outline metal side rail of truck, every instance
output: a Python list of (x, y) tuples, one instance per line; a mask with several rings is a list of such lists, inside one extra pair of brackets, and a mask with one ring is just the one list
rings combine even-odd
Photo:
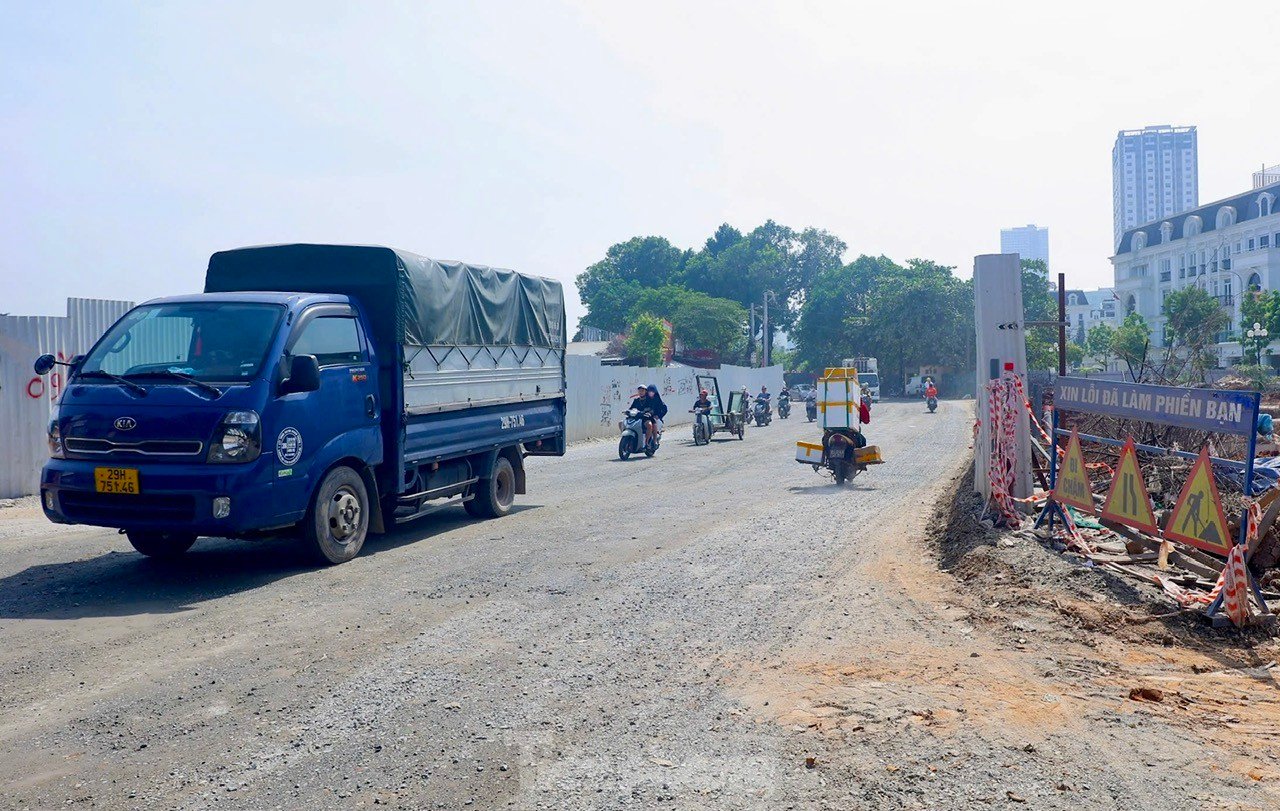
[[(50, 521), (120, 528), (143, 555), (172, 558), (186, 551), (199, 536), (246, 538), (296, 532), (320, 562), (341, 563), (357, 555), (368, 534), (460, 502), (473, 517), (502, 517), (525, 490), (525, 456), (565, 454), (565, 308), (560, 283), (505, 270), (429, 259), (382, 247), (283, 245), (223, 251), (210, 258), (204, 293), (149, 301), (128, 312), (88, 352), (68, 363), (69, 381), (48, 428), (50, 458), (42, 473), (40, 498)], [(45, 375), (58, 361), (42, 355), (35, 369)]]

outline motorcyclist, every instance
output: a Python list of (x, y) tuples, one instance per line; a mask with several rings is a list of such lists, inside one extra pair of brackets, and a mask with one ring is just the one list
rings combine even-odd
[(779, 410), (781, 414), (783, 402), (786, 402), (789, 406), (791, 398), (790, 391), (785, 384), (779, 393)]
[(668, 408), (661, 398), (658, 389), (655, 384), (649, 384), (646, 389), (646, 405), (643, 407), (652, 412), (653, 419), (646, 427), (647, 440), (651, 445), (655, 440), (657, 435), (663, 430), (663, 420), (668, 412)]
[(705, 409), (709, 410), (711, 407), (711, 402), (709, 398), (709, 391), (703, 388), (699, 393), (699, 398), (694, 402), (693, 407), (694, 410)]
[(762, 403), (767, 418), (771, 418), (772, 412), (770, 399), (771, 395), (767, 390), (767, 386), (762, 386), (760, 392), (756, 395), (755, 400), (758, 407)]
[(931, 379), (926, 379), (924, 394), (926, 399), (933, 398), (937, 398), (938, 394), (938, 390)]
[[(643, 385), (636, 387), (636, 392), (628, 408), (643, 413), (652, 411), (652, 405), (649, 399), (647, 388)], [(644, 423), (647, 441), (651, 434), (652, 424), (652, 419), (645, 419)]]

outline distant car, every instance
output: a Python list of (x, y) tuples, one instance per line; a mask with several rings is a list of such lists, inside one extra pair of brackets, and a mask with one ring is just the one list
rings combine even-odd
[(799, 384), (790, 388), (791, 396), (793, 400), (804, 400), (808, 395), (816, 390), (814, 386), (807, 384)]

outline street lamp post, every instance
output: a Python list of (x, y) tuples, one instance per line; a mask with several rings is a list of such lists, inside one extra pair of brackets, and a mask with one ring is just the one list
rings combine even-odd
[(1262, 354), (1263, 348), (1268, 342), (1269, 331), (1263, 326), (1259, 322), (1255, 322), (1246, 332), (1247, 337), (1255, 342), (1255, 348), (1256, 362), (1259, 366), (1263, 365)]

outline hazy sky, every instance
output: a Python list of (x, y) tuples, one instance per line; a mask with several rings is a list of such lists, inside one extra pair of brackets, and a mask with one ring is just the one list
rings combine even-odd
[(637, 234), (664, 234), (681, 246), (696, 247), (723, 221), (748, 229), (765, 220), (830, 229), (849, 242), (850, 251), (935, 259), (969, 276), (974, 254), (999, 251), (999, 228), (1034, 222), (1051, 229), (1051, 262), (1076, 287), (1110, 283), (1111, 229), (1110, 149), (1117, 130), (1161, 123), (1199, 126), (1201, 202), (1244, 190), (1261, 162), (1280, 163), (1280, 78), (1271, 41), (1280, 19), (1275, 3), (812, 3), (692, 2), (46, 3), (0, 0), (0, 313), (58, 314), (67, 295), (134, 299), (199, 290), (210, 252), (240, 245), (301, 241), (382, 243), (432, 256), (499, 265), (561, 278), (569, 289), (571, 323), (582, 313), (571, 279), (611, 244)]

